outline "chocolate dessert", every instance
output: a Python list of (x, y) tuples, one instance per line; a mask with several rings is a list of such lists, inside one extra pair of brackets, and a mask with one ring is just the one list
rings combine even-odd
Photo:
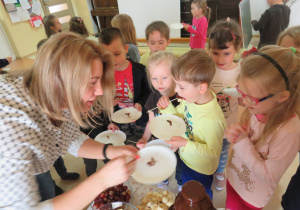
[(171, 120), (167, 120), (167, 121), (170, 125), (171, 127), (172, 125), (172, 121)]
[(147, 163), (150, 167), (155, 165), (157, 161), (156, 162), (152, 156), (151, 159), (148, 163), (147, 161)]
[(200, 182), (192, 180), (193, 181), (189, 181), (183, 185), (182, 190), (176, 197), (174, 205), (170, 206), (169, 210), (216, 210), (213, 206), (212, 201), (208, 194), (205, 192), (205, 188), (204, 187)]

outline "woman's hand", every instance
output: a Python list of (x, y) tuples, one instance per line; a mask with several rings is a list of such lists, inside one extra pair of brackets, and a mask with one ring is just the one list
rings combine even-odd
[(117, 158), (123, 156), (130, 156), (134, 157), (137, 153), (139, 151), (136, 147), (127, 145), (123, 145), (125, 146), (108, 146), (106, 150), (106, 156), (108, 159), (112, 159)]
[(118, 126), (116, 124), (112, 123), (111, 122), (108, 126), (108, 130), (112, 130), (114, 132), (116, 130), (120, 130)]
[(231, 124), (226, 128), (225, 135), (229, 143), (236, 143), (243, 139), (249, 135), (250, 129), (247, 125), (247, 124), (242, 125), (239, 121), (238, 123)]
[(157, 107), (160, 108), (164, 108), (168, 107), (169, 103), (170, 103), (169, 99), (170, 98), (166, 96), (162, 96), (159, 100), (157, 104)]
[(134, 105), (134, 109), (135, 107), (138, 111), (142, 111), (142, 106), (138, 103), (137, 103)]
[(143, 149), (147, 143), (147, 140), (143, 138), (139, 139), (137, 143), (136, 142), (136, 146), (140, 149)]
[(127, 163), (128, 160), (126, 156), (122, 156), (124, 157), (119, 157), (110, 161), (101, 168), (96, 174), (98, 174), (99, 178), (99, 179), (106, 189), (110, 187), (112, 187), (125, 182), (125, 181), (129, 179), (130, 175), (134, 172), (136, 161), (135, 157), (129, 162)]
[(183, 147), (186, 146), (187, 142), (187, 139), (184, 138), (180, 136), (173, 136), (170, 141), (166, 141), (165, 139), (165, 142), (171, 145), (175, 148)]

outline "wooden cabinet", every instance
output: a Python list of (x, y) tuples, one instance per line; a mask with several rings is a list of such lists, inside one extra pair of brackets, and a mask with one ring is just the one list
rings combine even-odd
[[(111, 27), (111, 21), (114, 16), (119, 13), (117, 0), (92, 0), (94, 8), (95, 9), (91, 10), (91, 15), (93, 18), (93, 19), (97, 26), (98, 26), (96, 17), (100, 18), (99, 19), (100, 24), (100, 28), (102, 29), (106, 28)], [(99, 31), (100, 31), (99, 27), (98, 30)]]

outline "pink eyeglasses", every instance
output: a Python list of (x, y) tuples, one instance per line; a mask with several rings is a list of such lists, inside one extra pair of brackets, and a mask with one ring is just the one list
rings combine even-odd
[(274, 94), (271, 94), (265, 97), (260, 99), (254, 98), (250, 96), (243, 93), (238, 87), (238, 85), (236, 85), (236, 88), (240, 96), (241, 97), (246, 99), (248, 103), (249, 103), (254, 106), (255, 106), (261, 102), (266, 100), (274, 96)]

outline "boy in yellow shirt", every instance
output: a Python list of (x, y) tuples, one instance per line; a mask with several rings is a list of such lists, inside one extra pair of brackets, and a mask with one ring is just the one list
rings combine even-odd
[(184, 137), (178, 136), (174, 136), (171, 140), (166, 142), (179, 149), (180, 157), (182, 161), (182, 183), (192, 180), (196, 180), (202, 183), (212, 199), (212, 192), (211, 187), (213, 180), (213, 175), (217, 169), (222, 148), (223, 138), (226, 123), (223, 112), (218, 104), (216, 96), (209, 88), (211, 82), (215, 73), (215, 65), (213, 59), (203, 50), (198, 50), (194, 49), (189, 51), (178, 59), (172, 67), (171, 71), (176, 84), (176, 91), (179, 96), (183, 98), (182, 102), (176, 108), (169, 103), (169, 98), (164, 96), (158, 101), (157, 105), (163, 114), (174, 114), (184, 119), (186, 126), (186, 132)]

